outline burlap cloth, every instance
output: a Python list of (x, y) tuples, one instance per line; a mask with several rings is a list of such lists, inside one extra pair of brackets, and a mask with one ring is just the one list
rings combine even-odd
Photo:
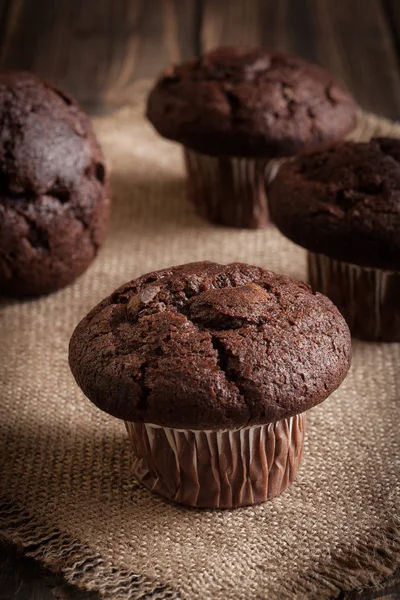
[[(390, 345), (354, 342), (353, 369), (337, 393), (309, 413), (304, 463), (294, 486), (270, 503), (233, 511), (191, 510), (164, 502), (138, 485), (131, 477), (129, 444), (123, 423), (98, 411), (83, 395), (72, 380), (67, 361), (68, 341), (75, 325), (93, 305), (123, 282), (145, 272), (178, 263), (207, 259), (225, 263), (238, 260), (260, 265), (302, 280), (305, 276), (305, 253), (282, 237), (273, 227), (264, 231), (235, 230), (211, 226), (196, 216), (185, 198), (182, 155), (179, 146), (161, 140), (143, 120), (141, 104), (94, 122), (112, 169), (114, 206), (112, 224), (106, 245), (92, 267), (74, 285), (48, 297), (21, 303), (2, 301), (0, 319), (0, 377), (1, 529), (3, 537), (23, 545), (28, 553), (54, 569), (62, 571), (69, 582), (98, 591), (109, 599), (169, 598), (234, 599), (323, 598), (336, 595), (341, 590), (372, 584), (390, 574), (399, 562), (400, 438), (400, 344)], [(356, 136), (368, 139), (373, 134), (400, 135), (400, 126), (367, 114), (363, 116)]]

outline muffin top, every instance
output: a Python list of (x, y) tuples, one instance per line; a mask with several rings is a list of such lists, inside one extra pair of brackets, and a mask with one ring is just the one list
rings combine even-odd
[(199, 262), (153, 272), (123, 285), (93, 309), (77, 326), (71, 338), (69, 356), (71, 370), (83, 392), (102, 410), (127, 421), (146, 422), (168, 427), (188, 429), (224, 429), (271, 422), (302, 412), (321, 402), (338, 387), (349, 369), (351, 349), (350, 335), (344, 319), (329, 299), (318, 293), (314, 294), (307, 285), (257, 267), (239, 263), (224, 265), (208, 262)]
[(342, 142), (327, 150), (308, 154), (288, 162), (282, 166), (269, 191), (271, 217), (280, 230), (293, 241), (313, 252), (324, 254), (332, 258), (365, 267), (393, 270), (400, 270), (400, 140), (389, 138), (376, 138), (367, 143)]
[[(0, 289), (4, 292), (31, 294), (52, 291), (70, 281), (72, 274), (65, 264), (74, 259), (77, 271), (81, 271), (96, 251), (104, 236), (109, 202), (109, 190), (103, 155), (93, 132), (89, 119), (72, 98), (47, 84), (32, 74), (19, 71), (0, 71)], [(75, 243), (78, 235), (87, 240), (80, 256)]]
[(266, 157), (293, 155), (305, 149), (316, 149), (330, 142), (341, 138), (355, 126), (357, 107), (352, 97), (336, 84), (328, 72), (297, 57), (258, 49), (219, 48), (195, 60), (171, 67), (162, 73), (148, 99), (147, 116), (160, 134), (198, 152), (211, 155)]

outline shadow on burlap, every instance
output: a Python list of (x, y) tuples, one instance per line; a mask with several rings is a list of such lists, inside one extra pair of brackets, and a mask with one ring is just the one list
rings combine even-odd
[[(0, 411), (0, 470), (1, 536), (22, 545), (28, 553), (55, 570), (62, 571), (70, 583), (101, 592), (108, 599), (121, 600), (145, 598), (259, 599), (324, 598), (337, 595), (342, 590), (372, 584), (389, 575), (399, 563), (400, 545), (399, 500), (400, 344), (385, 345), (354, 342), (353, 368), (338, 392), (309, 413), (304, 463), (294, 486), (270, 503), (234, 511), (192, 510), (166, 503), (137, 485), (131, 477), (129, 447), (123, 423), (100, 412), (86, 400), (73, 381), (67, 362), (68, 341), (74, 327), (90, 308), (121, 283), (147, 271), (194, 260), (210, 259), (225, 263), (237, 260), (255, 264), (301, 279), (305, 278), (305, 253), (282, 237), (273, 227), (264, 231), (233, 230), (209, 225), (196, 216), (185, 198), (183, 167), (179, 146), (160, 140), (141, 117), (141, 104), (94, 123), (111, 165), (114, 202), (112, 226), (106, 244), (92, 267), (72, 286), (46, 298), (26, 302), (2, 301), (0, 305), (0, 380), (2, 388)], [(400, 136), (400, 126), (370, 115), (362, 115), (356, 137), (366, 139), (375, 134)]]

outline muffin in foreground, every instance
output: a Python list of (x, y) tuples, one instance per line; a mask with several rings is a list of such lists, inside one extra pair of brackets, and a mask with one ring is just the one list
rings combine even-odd
[(93, 132), (89, 119), (72, 98), (29, 73), (13, 71), (0, 71), (0, 78), (0, 252), (0, 293), (18, 296), (31, 296), (52, 292), (70, 283), (89, 266), (103, 241), (107, 227), (109, 210), (109, 189), (103, 154)]
[(285, 165), (271, 186), (270, 195), (271, 213), (278, 228), (290, 239), (308, 250), (309, 280), (313, 288), (329, 296), (345, 317), (354, 336), (367, 340), (392, 342), (400, 341), (400, 139), (376, 138), (367, 143), (343, 142), (326, 151), (308, 154)]
[(134, 476), (149, 489), (170, 500), (196, 507), (232, 508), (262, 502), (279, 494), (295, 479), (302, 458), (305, 426), (305, 411), (326, 399), (341, 383), (349, 370), (351, 350), (349, 331), (344, 319), (328, 298), (312, 292), (307, 285), (256, 267), (238, 263), (225, 266), (210, 262), (199, 262), (150, 273), (122, 286), (91, 311), (76, 328), (71, 339), (69, 357), (71, 370), (78, 384), (89, 399), (106, 412), (125, 421), (133, 449)]
[(199, 212), (213, 222), (236, 227), (261, 228), (268, 223), (268, 210), (264, 179), (271, 179), (277, 167), (276, 159), (319, 148), (342, 138), (355, 127), (357, 106), (351, 96), (337, 85), (328, 72), (297, 57), (258, 49), (219, 48), (195, 60), (169, 68), (160, 77), (148, 98), (147, 116), (159, 134), (183, 145), (188, 177), (189, 194)]

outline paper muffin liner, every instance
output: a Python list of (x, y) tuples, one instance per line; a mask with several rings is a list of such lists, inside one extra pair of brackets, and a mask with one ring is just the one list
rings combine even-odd
[(274, 423), (247, 427), (235, 430), (201, 431), (166, 428), (151, 424), (125, 422), (133, 451), (133, 471), (135, 478), (150, 490), (170, 500), (193, 507), (230, 508), (255, 504), (271, 499), (287, 488), (294, 479), (299, 469), (303, 452), (306, 416), (303, 413)]
[(266, 189), (278, 171), (281, 160), (272, 160), (235, 157), (217, 157), (200, 154), (184, 147), (184, 155), (187, 171), (189, 196), (199, 213), (212, 222), (229, 226), (256, 229), (265, 227), (270, 223)]
[(400, 341), (400, 272), (396, 272), (378, 269), (362, 267), (341, 261), (335, 260), (324, 255), (308, 252), (308, 262), (309, 280), (311, 287), (329, 297), (338, 308), (345, 318), (353, 336), (366, 340), (391, 342)]

